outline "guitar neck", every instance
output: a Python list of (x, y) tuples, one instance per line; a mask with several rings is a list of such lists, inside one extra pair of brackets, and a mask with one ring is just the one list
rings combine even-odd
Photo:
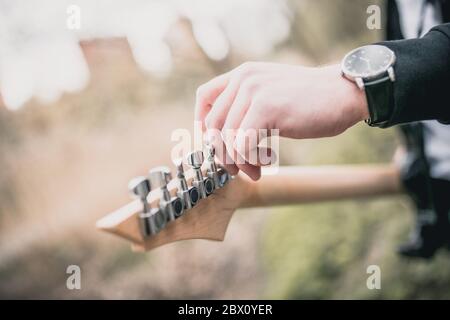
[[(217, 190), (209, 197), (201, 200), (193, 208), (188, 210), (179, 218), (170, 222), (158, 233), (145, 238), (140, 231), (138, 215), (142, 212), (142, 204), (136, 200), (97, 221), (97, 228), (118, 235), (132, 241), (134, 250), (145, 251), (169, 243), (181, 240), (198, 239), (223, 240), (229, 222), (236, 208), (260, 207), (328, 201), (333, 200), (389, 195), (393, 195), (401, 192), (401, 187), (398, 169), (392, 165), (347, 165), (343, 166), (296, 167), (280, 167), (275, 175), (263, 175), (259, 181), (253, 181), (243, 174), (239, 174), (227, 183), (224, 187)], [(151, 207), (156, 208), (159, 202), (159, 190), (155, 190), (147, 198)], [(173, 197), (177, 195), (176, 183), (169, 183), (168, 188)], [(188, 185), (192, 184), (193, 175), (191, 170), (187, 174)]]
[(248, 189), (247, 197), (242, 200), (239, 207), (259, 207), (317, 202), (388, 195), (393, 195), (401, 192), (401, 186), (398, 168), (393, 165), (347, 165), (341, 166), (297, 167), (280, 167), (275, 175), (263, 175), (259, 181), (253, 182), (246, 178)]

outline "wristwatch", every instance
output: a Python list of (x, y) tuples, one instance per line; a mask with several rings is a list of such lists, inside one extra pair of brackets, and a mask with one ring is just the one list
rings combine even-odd
[(341, 66), (342, 73), (344, 77), (356, 83), (360, 90), (364, 90), (367, 98), (369, 113), (370, 118), (365, 120), (370, 126), (383, 127), (387, 126), (392, 115), (394, 90), (395, 75), (393, 67), (396, 59), (394, 52), (387, 47), (382, 45), (367, 45), (355, 49), (350, 52), (343, 58)]

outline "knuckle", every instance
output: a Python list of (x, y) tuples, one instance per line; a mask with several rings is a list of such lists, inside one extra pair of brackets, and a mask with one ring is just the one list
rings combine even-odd
[(245, 93), (252, 94), (256, 92), (260, 86), (260, 84), (259, 79), (255, 76), (253, 76), (245, 80), (241, 86), (241, 90)]
[(242, 64), (238, 67), (238, 72), (241, 77), (245, 77), (248, 76), (254, 72), (255, 68), (255, 63), (250, 61), (249, 61)]

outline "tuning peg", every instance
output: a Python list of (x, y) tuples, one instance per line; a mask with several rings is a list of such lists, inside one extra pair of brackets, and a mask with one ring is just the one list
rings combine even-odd
[(172, 176), (169, 168), (165, 166), (159, 166), (161, 167), (156, 167), (150, 170), (149, 173), (149, 177), (151, 182), (153, 186), (163, 188), (165, 188), (172, 178)]
[(178, 159), (174, 161), (177, 169), (177, 179), (179, 183), (178, 192), (178, 197), (183, 199), (184, 207), (185, 209), (189, 209), (193, 207), (198, 202), (199, 198), (199, 192), (197, 188), (193, 186), (189, 187), (185, 178), (184, 171), (183, 163), (182, 159)]
[(128, 188), (133, 197), (136, 197), (140, 199), (143, 205), (143, 209), (139, 216), (139, 224), (141, 233), (144, 237), (152, 235), (158, 233), (165, 225), (165, 218), (163, 214), (160, 209), (151, 208), (147, 200), (147, 197), (151, 190), (150, 181), (146, 177), (140, 176), (129, 181)]
[(213, 145), (212, 144), (208, 144), (206, 145), (207, 155), (207, 165), (208, 163), (207, 173), (208, 177), (212, 179), (214, 183), (214, 189), (218, 189), (221, 187), (220, 180), (215, 161), (215, 149)]
[(195, 151), (187, 154), (187, 161), (189, 165), (194, 169), (195, 175), (193, 180), (193, 184), (199, 191), (201, 198), (205, 198), (213, 192), (214, 188), (214, 183), (212, 179), (208, 177), (203, 177), (201, 169), (204, 160), (204, 156), (202, 151)]
[(210, 144), (211, 143), (207, 143), (205, 149), (206, 147), (207, 153), (207, 160), (212, 161), (214, 161), (215, 153), (215, 149), (214, 145)]
[(195, 169), (200, 169), (204, 161), (204, 156), (202, 151), (196, 151), (189, 153), (187, 157), (187, 163), (192, 167)]
[(141, 200), (143, 207), (143, 212), (147, 213), (149, 210), (149, 205), (147, 201), (147, 197), (151, 190), (150, 181), (145, 177), (141, 176), (133, 178), (129, 181), (128, 188), (130, 192), (133, 196), (138, 198)]
[(176, 166), (177, 172), (177, 178), (182, 179), (186, 178), (185, 177), (183, 162), (183, 159), (181, 158), (177, 158), (179, 159), (174, 160), (174, 165)]
[(162, 194), (159, 205), (162, 211), (165, 212), (169, 220), (173, 220), (178, 217), (181, 216), (184, 210), (184, 206), (182, 200), (177, 197), (172, 197), (168, 189), (167, 190), (167, 185), (172, 178), (172, 176), (169, 168), (164, 166), (156, 167), (149, 171), (150, 182), (151, 181), (153, 185), (160, 188)]
[(221, 187), (225, 186), (228, 182), (228, 181), (232, 179), (232, 175), (231, 177), (229, 174), (224, 168), (220, 167), (219, 167), (217, 171), (218, 174), (220, 187)]

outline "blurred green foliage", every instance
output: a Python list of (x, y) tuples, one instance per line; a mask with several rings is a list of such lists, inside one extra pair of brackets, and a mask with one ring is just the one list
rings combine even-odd
[[(396, 254), (396, 246), (406, 239), (413, 222), (412, 210), (406, 196), (396, 196), (389, 199), (359, 200), (289, 207), (277, 210), (267, 222), (262, 243), (264, 262), (268, 277), (265, 297), (280, 299), (423, 299), (431, 298), (446, 299), (450, 298), (450, 281), (449, 254), (443, 250), (431, 261), (404, 260)], [(395, 130), (371, 129), (363, 124), (348, 131), (341, 137), (319, 141), (308, 150), (309, 156), (306, 163), (334, 163), (377, 162), (390, 161), (397, 140)], [(369, 276), (366, 272), (368, 265), (378, 265), (381, 270), (381, 290), (369, 290), (365, 284)]]
[[(384, 30), (368, 30), (366, 27), (366, 20), (368, 16), (366, 10), (369, 5), (379, 5), (384, 13), (385, 2), (381, 0), (362, 0), (358, 1), (340, 0), (324, 0), (304, 1), (288, 0), (292, 17), (292, 23), (291, 36), (288, 42), (290, 46), (307, 55), (316, 63), (329, 63), (330, 59), (334, 59), (337, 52), (342, 52), (354, 47), (380, 40), (384, 35)], [(381, 18), (383, 21), (386, 17), (382, 14)]]

